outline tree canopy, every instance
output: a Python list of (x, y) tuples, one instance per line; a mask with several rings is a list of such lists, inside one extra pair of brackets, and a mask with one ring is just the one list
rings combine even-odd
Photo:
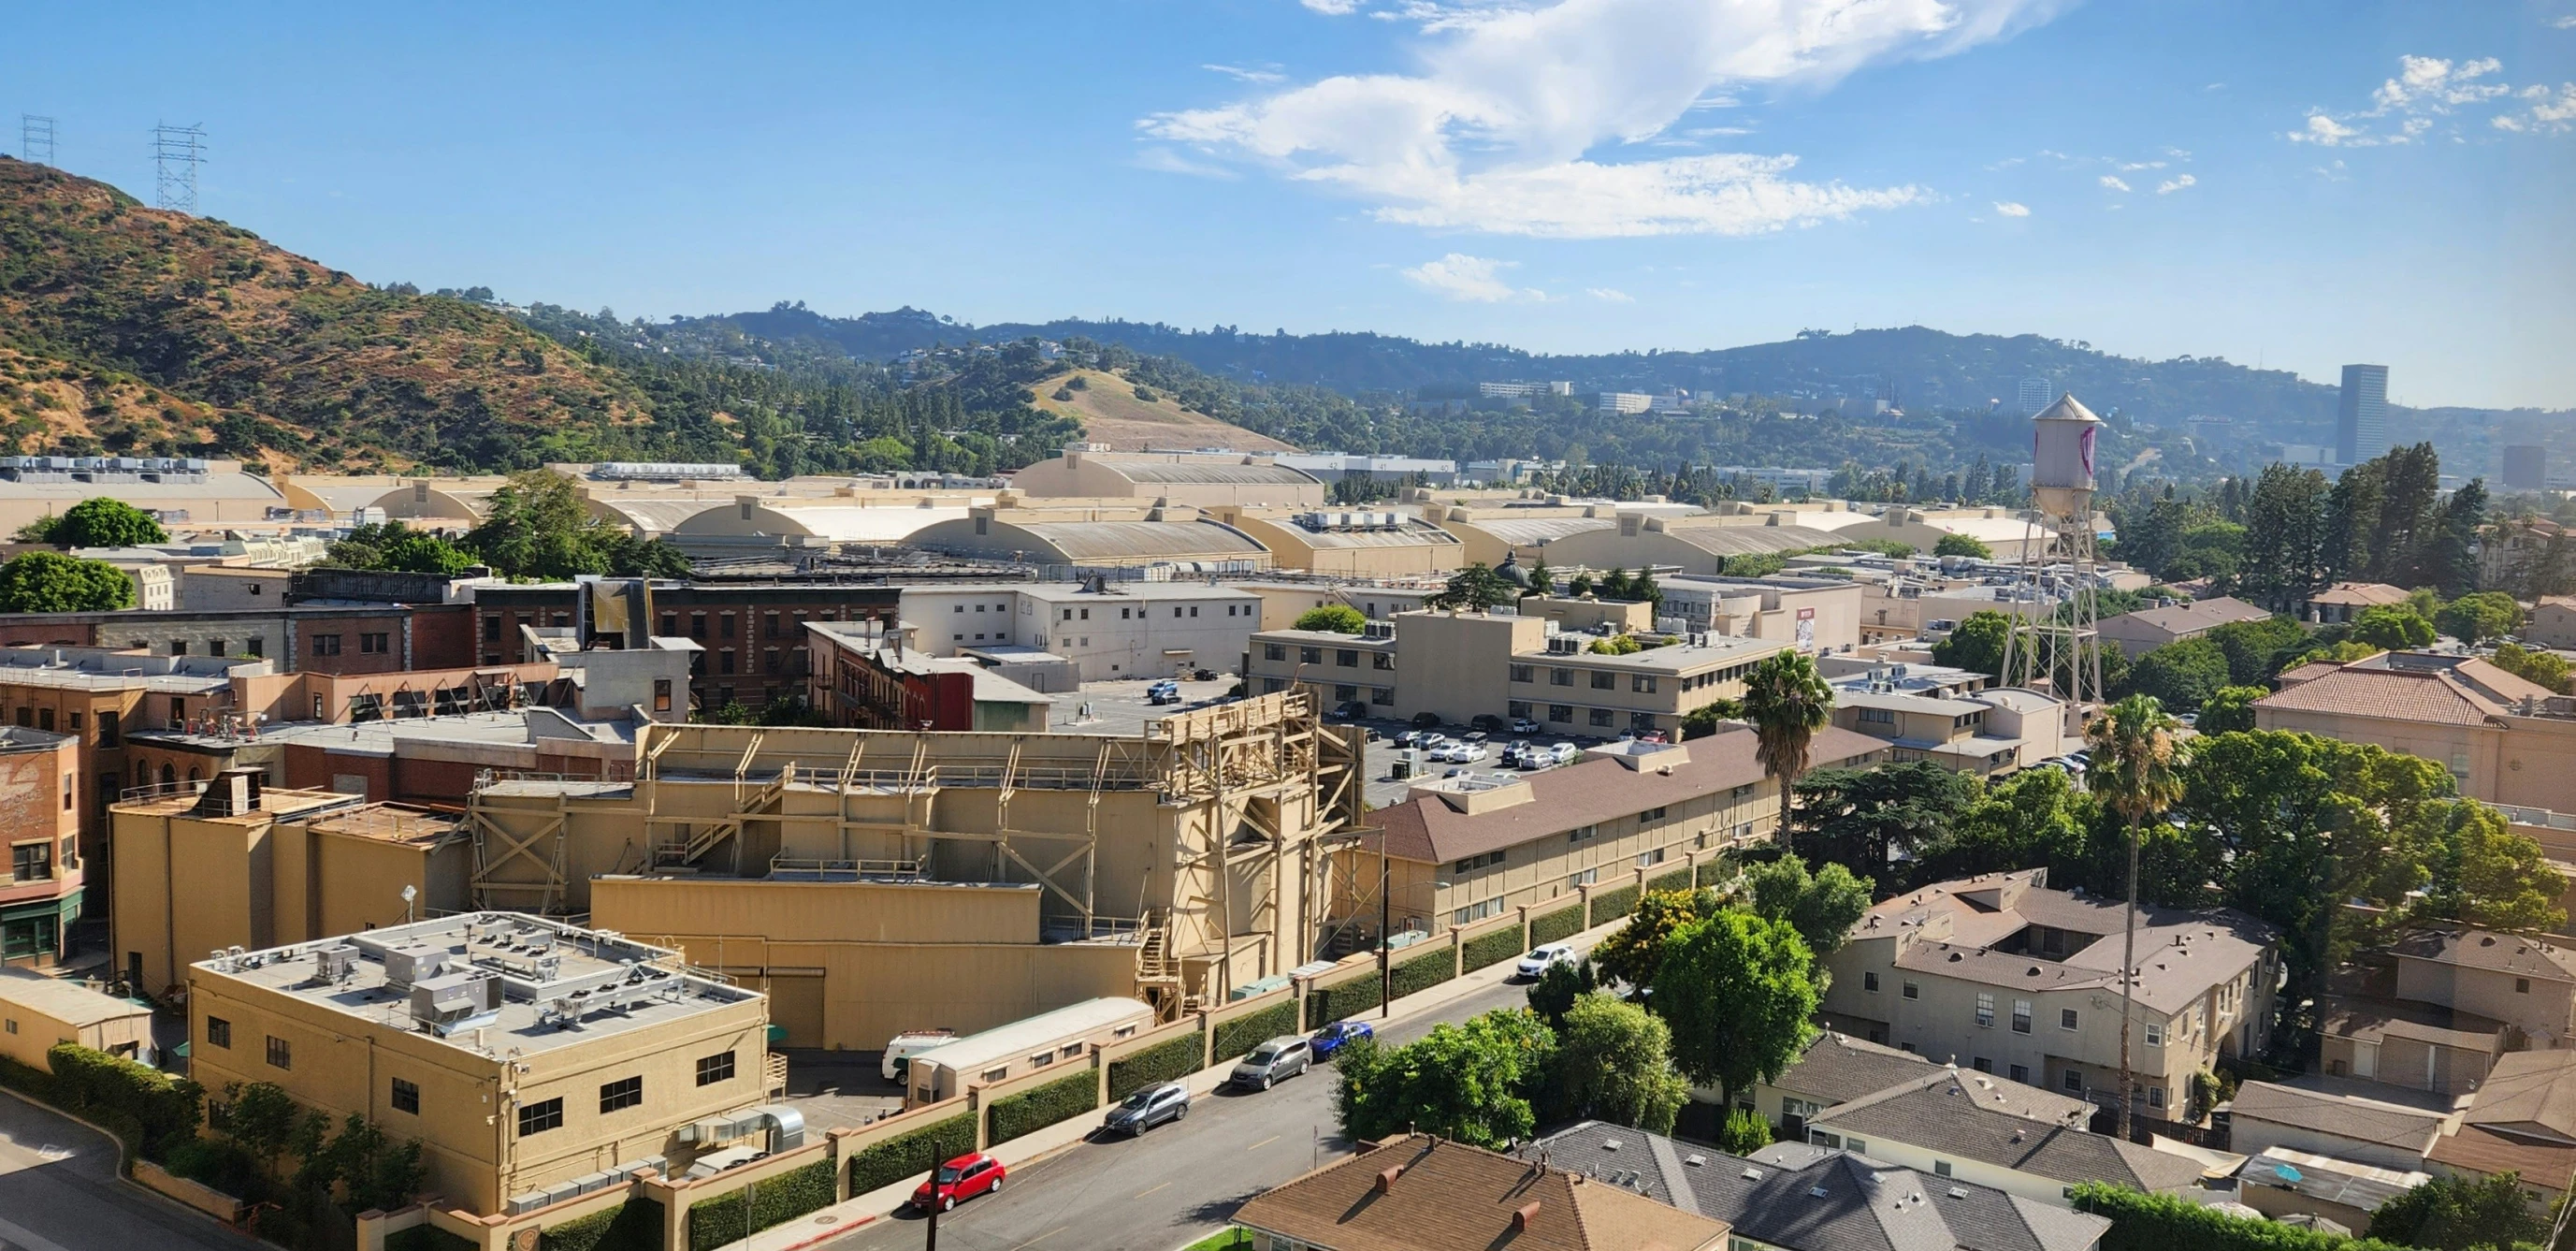
[(1695, 923), (1673, 937), (1652, 984), (1652, 1009), (1672, 1026), (1675, 1068), (1696, 1084), (1716, 1086), (1729, 1095), (1759, 1081), (1776, 1079), (1809, 1040), (1820, 993), (1813, 955), (1792, 925), (1730, 908)]
[(2513, 596), (2501, 591), (2485, 591), (2462, 596), (2443, 606), (2434, 617), (2434, 624), (2441, 633), (2472, 645), (2517, 632), (2524, 623), (2524, 612)]
[(1648, 891), (1641, 897), (1626, 923), (1603, 939), (1592, 951), (1592, 962), (1608, 977), (1632, 986), (1649, 986), (1662, 961), (1667, 943), (1676, 933), (1721, 910), (1716, 891), (1703, 888), (1677, 891)]
[(1991, 560), (1992, 552), (1988, 544), (1972, 535), (1954, 532), (1945, 534), (1937, 540), (1932, 553), (1936, 556), (1956, 556)]
[(0, 566), (0, 613), (53, 613), (108, 611), (135, 606), (134, 584), (126, 573), (107, 563), (40, 550), (15, 557)]
[(1747, 870), (1749, 905), (1758, 916), (1792, 925), (1820, 961), (1842, 946), (1851, 929), (1869, 910), (1874, 879), (1856, 876), (1842, 864), (1829, 862), (1811, 875), (1805, 861), (1792, 854), (1752, 866)]
[(1945, 834), (1976, 800), (1981, 786), (1975, 777), (1929, 761), (1917, 760), (1868, 769), (1822, 769), (1810, 774), (1796, 786), (1799, 804), (1788, 840), (1791, 850), (1813, 862), (1861, 866), (1875, 875), (1888, 866), (1895, 851), (1912, 852)]
[(1779, 838), (1785, 839), (1790, 825), (1793, 784), (1809, 766), (1812, 738), (1829, 724), (1835, 700), (1831, 687), (1819, 674), (1812, 659), (1802, 653), (1783, 650), (1758, 661), (1746, 679), (1741, 705), (1757, 739), (1755, 754), (1766, 776), (1777, 780), (1780, 790)]
[(1991, 610), (1980, 610), (1961, 620), (1948, 636), (1934, 644), (1933, 657), (1937, 664), (2001, 677), (2007, 644), (2011, 631), (2011, 621), (2004, 613)]
[(1554, 1032), (1533, 1013), (1522, 1009), (1498, 1009), (1459, 1023), (1436, 1024), (1425, 1038), (1401, 1047), (1383, 1048), (1366, 1039), (1346, 1045), (1337, 1058), (1336, 1112), (1346, 1138), (1377, 1140), (1416, 1129), (1475, 1146), (1493, 1147), (1530, 1136), (1537, 1123), (1532, 1097), (1550, 1065), (1557, 1044)]
[(2128, 670), (2125, 691), (2151, 696), (2167, 707), (2182, 711), (2196, 710), (2230, 680), (2230, 660), (2218, 644), (2203, 637), (2176, 641), (2148, 651)]
[(1669, 1135), (1689, 1086), (1670, 1066), (1671, 1032), (1664, 1020), (1609, 993), (1597, 990), (1579, 997), (1558, 1025), (1553, 1081), (1547, 1083), (1566, 1116), (1595, 1119)]
[(69, 548), (92, 547), (126, 547), (169, 542), (169, 535), (162, 525), (149, 514), (122, 501), (105, 497), (90, 497), (72, 506), (63, 513), (39, 518), (22, 527), (17, 537), (24, 542), (48, 543)]
[(1516, 603), (1522, 593), (1521, 588), (1480, 562), (1467, 565), (1449, 578), (1443, 591), (1425, 599), (1426, 606), (1437, 608), (1455, 608), (1482, 611), (1500, 605)]
[(571, 479), (548, 470), (530, 470), (512, 474), (488, 500), (484, 519), (465, 536), (463, 545), (477, 553), (501, 575), (522, 578), (561, 579), (586, 574), (625, 576), (685, 576), (690, 561), (664, 540), (638, 541), (629, 531), (589, 515)]
[(1327, 604), (1308, 610), (1296, 619), (1292, 627), (1298, 630), (1321, 631), (1352, 635), (1363, 634), (1368, 620), (1361, 611), (1346, 604)]
[(2256, 724), (2253, 704), (2270, 693), (2266, 687), (2249, 685), (2222, 686), (2202, 702), (2196, 728), (2202, 735), (2252, 730)]
[(2432, 643), (2436, 635), (2434, 625), (2411, 607), (2402, 605), (2380, 605), (2365, 609), (2354, 622), (2351, 639), (2384, 651), (2425, 647)]
[(2523, 1244), (2539, 1245), (2549, 1239), (2549, 1225), (2524, 1197), (2518, 1174), (2511, 1171), (2480, 1179), (2444, 1175), (2395, 1196), (2373, 1211), (2368, 1230), (2369, 1238), (2428, 1251), (2506, 1251)]

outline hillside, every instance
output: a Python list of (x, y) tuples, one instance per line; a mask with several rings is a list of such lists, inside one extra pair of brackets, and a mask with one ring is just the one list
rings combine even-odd
[(293, 467), (293, 456), (266, 449), (264, 443), (287, 447), (312, 441), (311, 433), (180, 398), (129, 374), (0, 346), (0, 454), (112, 454), (129, 450), (211, 449), (281, 470)]
[(1113, 449), (1223, 447), (1247, 451), (1295, 450), (1290, 445), (1265, 435), (1194, 412), (1184, 411), (1173, 395), (1147, 390), (1156, 397), (1151, 402), (1138, 397), (1136, 384), (1116, 374), (1094, 369), (1079, 369), (1043, 380), (1032, 388), (1032, 404), (1042, 412), (1079, 422), (1087, 440), (1107, 444)]
[[(347, 468), (504, 468), (605, 453), (633, 442), (631, 427), (644, 418), (640, 394), (627, 379), (492, 309), (459, 300), (382, 291), (221, 222), (150, 209), (108, 185), (0, 157), (0, 344), (92, 374), (128, 374), (200, 408), (174, 419), (123, 418), (89, 423), (105, 451), (168, 454), (209, 451), (222, 433), (203, 410), (246, 416), (235, 436), (301, 464)], [(66, 439), (85, 433), (69, 423), (55, 424), (29, 399), (10, 413), (21, 424), (32, 414)]]

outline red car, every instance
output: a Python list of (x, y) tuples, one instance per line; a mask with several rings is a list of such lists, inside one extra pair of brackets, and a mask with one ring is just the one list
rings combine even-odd
[[(1007, 1172), (1002, 1163), (988, 1154), (978, 1152), (957, 1157), (940, 1166), (935, 1176), (936, 1202), (941, 1211), (952, 1210), (960, 1202), (1000, 1189)], [(925, 1180), (914, 1192), (911, 1203), (918, 1209), (928, 1211), (934, 1202), (934, 1181)]]

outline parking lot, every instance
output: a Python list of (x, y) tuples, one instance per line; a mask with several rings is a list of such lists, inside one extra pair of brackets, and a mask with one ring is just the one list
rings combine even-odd
[[(1147, 680), (1084, 683), (1078, 691), (1055, 695), (1050, 724), (1056, 731), (1127, 736), (1139, 735), (1148, 720), (1221, 701), (1236, 686), (1235, 678), (1222, 674), (1216, 681), (1180, 681), (1182, 704), (1156, 706), (1146, 703)], [(1365, 747), (1369, 775), (1366, 796), (1372, 807), (1402, 802), (1412, 783), (1390, 775), (1401, 754), (1393, 740), (1413, 726), (1393, 718), (1365, 718), (1346, 723), (1367, 727), (1375, 736)], [(1543, 733), (1532, 735), (1489, 733), (1485, 740), (1488, 752), (1482, 761), (1466, 765), (1431, 762), (1425, 754), (1416, 753), (1417, 776), (1440, 777), (1453, 768), (1508, 774), (1521, 772), (1500, 765), (1501, 748), (1518, 739), (1542, 746), (1567, 741), (1581, 749), (1608, 741), (1598, 736)], [(1449, 724), (1438, 727), (1438, 732), (1458, 739), (1471, 733), (1468, 726)]]

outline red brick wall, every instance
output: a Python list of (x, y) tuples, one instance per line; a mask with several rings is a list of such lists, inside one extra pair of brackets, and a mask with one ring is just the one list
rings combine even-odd
[[(301, 670), (342, 675), (360, 675), (401, 671), (403, 617), (397, 613), (383, 615), (343, 616), (328, 618), (307, 618), (298, 622), (295, 667)], [(336, 636), (339, 640), (337, 653), (317, 651), (317, 639)], [(371, 635), (383, 635), (384, 651), (369, 653), (365, 639)]]
[(473, 667), (481, 663), (476, 641), (476, 619), (472, 604), (418, 606), (413, 611), (413, 668), (424, 670)]

